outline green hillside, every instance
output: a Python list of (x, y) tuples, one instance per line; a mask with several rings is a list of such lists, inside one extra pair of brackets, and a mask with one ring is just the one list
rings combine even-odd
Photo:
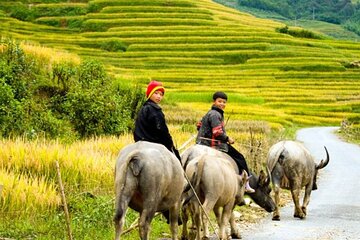
[(278, 31), (286, 25), (281, 23), (257, 18), (249, 14), (239, 12), (208, 0), (191, 1), (187, 0), (140, 0), (136, 1), (122, 0), (58, 1), (23, 1), (22, 11), (13, 9), (20, 1), (0, 1), (0, 28), (1, 36), (14, 38), (45, 46), (68, 50), (81, 56), (95, 58), (105, 63), (106, 69), (120, 81), (126, 81), (147, 83), (150, 78), (163, 81), (167, 89), (165, 107), (171, 123), (194, 123), (209, 107), (211, 93), (216, 90), (223, 90), (229, 93), (230, 98), (227, 111), (232, 112), (232, 120), (238, 119), (268, 121), (275, 127), (297, 124), (302, 125), (338, 125), (345, 118), (357, 118), (360, 111), (360, 69), (356, 62), (360, 60), (360, 43), (345, 41), (330, 40), (301, 29), (291, 29), (283, 34)]
[[(360, 5), (358, 1), (344, 0), (335, 0), (331, 1), (323, 0), (308, 0), (294, 1), (272, 0), (215, 0), (215, 1), (230, 7), (253, 14), (261, 18), (273, 19), (285, 22), (291, 26), (298, 26), (316, 28), (320, 31), (325, 30), (324, 33), (328, 34), (333, 37), (340, 39), (354, 40), (359, 41), (360, 37)], [(327, 31), (330, 27), (333, 31)]]
[[(229, 7), (237, 9), (240, 11), (247, 12), (256, 16), (260, 18), (270, 19), (281, 22), (289, 26), (295, 26), (302, 27), (309, 30), (319, 32), (328, 36), (332, 38), (360, 42), (360, 36), (356, 32), (357, 27), (356, 20), (357, 22), (356, 13), (352, 16), (347, 16), (349, 19), (345, 21), (341, 24), (335, 24), (330, 22), (322, 21), (317, 18), (313, 19), (309, 16), (300, 18), (290, 17), (284, 16), (276, 12), (257, 8), (244, 6), (242, 1), (241, 6), (237, 0), (218, 0), (214, 1)], [(356, 5), (356, 2), (352, 3)], [(328, 19), (332, 19), (329, 16)], [(348, 30), (352, 28), (352, 31)]]

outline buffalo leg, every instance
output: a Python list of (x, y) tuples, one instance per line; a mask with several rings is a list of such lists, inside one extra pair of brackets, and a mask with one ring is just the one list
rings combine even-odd
[(114, 219), (115, 231), (115, 240), (119, 240), (121, 235), (122, 229), (125, 222), (125, 214), (132, 196), (136, 188), (136, 184), (132, 181), (128, 181), (126, 186), (120, 191), (121, 187), (116, 182), (116, 200), (115, 207), (116, 207)]
[(203, 206), (204, 210), (204, 213), (202, 215), (203, 228), (204, 232), (204, 236), (205, 238), (209, 238), (210, 235), (209, 230), (208, 224), (209, 224), (210, 219), (206, 218), (208, 217), (212, 209), (214, 208), (215, 202), (211, 202), (206, 199), (206, 197), (205, 196), (206, 201), (205, 199)]
[(213, 211), (216, 217), (217, 222), (220, 227), (221, 222), (221, 218), (222, 214), (221, 216), (220, 208), (218, 207), (214, 207)]
[(178, 225), (179, 213), (180, 201), (175, 204), (175, 205), (170, 208), (170, 223), (172, 236), (172, 240), (177, 240), (178, 230)]
[(120, 239), (121, 231), (122, 233), (122, 228), (125, 222), (125, 217), (127, 206), (125, 207), (126, 204), (121, 204), (121, 206), (117, 206), (116, 213), (114, 217), (115, 233), (115, 240), (119, 240)]
[(191, 203), (186, 204), (186, 206), (182, 206), (181, 208), (181, 212), (182, 224), (182, 231), (181, 238), (182, 240), (186, 240), (189, 239), (189, 235), (187, 227), (187, 223), (189, 218), (188, 215), (188, 209), (191, 207), (189, 206), (193, 203), (189, 202)]
[(144, 209), (141, 213), (139, 221), (139, 225), (140, 239), (143, 240), (148, 240), (149, 238), (149, 233), (150, 225), (151, 221), (155, 214), (155, 210), (153, 209)]
[(274, 190), (275, 206), (275, 211), (274, 209), (272, 220), (274, 220), (279, 221), (280, 219), (280, 213), (279, 209), (280, 197), (279, 192), (280, 194), (280, 189), (279, 185), (275, 184), (274, 185)]
[(302, 210), (300, 206), (299, 196), (300, 194), (301, 188), (297, 186), (293, 186), (291, 190), (293, 201), (295, 206), (294, 217), (296, 217), (302, 219), (306, 216), (305, 215)]
[(281, 180), (284, 176), (284, 173), (280, 164), (278, 163), (276, 163), (275, 167), (272, 172), (271, 175), (272, 180), (273, 184), (274, 192), (275, 208), (272, 219), (273, 220), (279, 221), (280, 219), (280, 212), (279, 208), (280, 200), (280, 192)]
[(305, 216), (307, 214), (307, 210), (306, 210), (308, 205), (310, 201), (310, 197), (312, 189), (312, 184), (310, 184), (306, 186), (305, 191), (304, 197), (303, 201), (302, 210)]
[(196, 239), (199, 240), (201, 239), (201, 218), (200, 207), (198, 203), (194, 202), (193, 207), (193, 218), (192, 218), (195, 224), (196, 228)]
[(241, 239), (241, 235), (240, 230), (237, 226), (235, 221), (235, 217), (233, 211), (234, 210), (232, 210), (230, 218), (231, 235), (231, 237), (237, 239)]
[(221, 222), (219, 226), (219, 235), (220, 239), (224, 240), (228, 239), (226, 232), (226, 226), (228, 222), (229, 224), (229, 220), (231, 216), (233, 207), (234, 206), (233, 202), (231, 202), (227, 204), (223, 207), (223, 209), (221, 217)]

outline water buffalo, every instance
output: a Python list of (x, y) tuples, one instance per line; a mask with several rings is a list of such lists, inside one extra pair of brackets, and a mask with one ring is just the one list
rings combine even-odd
[(178, 159), (162, 145), (143, 141), (140, 141), (123, 148), (119, 154), (116, 162), (115, 175), (115, 192), (116, 192), (114, 221), (115, 225), (115, 240), (119, 239), (125, 219), (126, 210), (128, 206), (136, 211), (140, 213), (139, 225), (140, 239), (145, 240), (149, 238), (149, 226), (153, 217), (156, 212), (170, 210), (170, 223), (172, 235), (172, 240), (177, 239), (179, 209), (181, 204), (181, 196), (186, 182), (184, 176), (184, 172)]
[[(266, 175), (262, 170), (258, 177), (254, 172), (250, 172), (251, 176), (249, 180), (250, 186), (256, 191), (253, 193), (244, 193), (247, 195), (257, 204), (268, 212), (272, 212), (275, 208), (275, 204), (273, 200), (270, 195), (271, 190), (270, 183), (270, 177), (266, 176)], [(185, 170), (187, 165), (192, 159), (193, 159), (204, 154), (219, 156), (233, 161), (230, 156), (222, 152), (210, 147), (202, 145), (196, 144), (186, 149), (181, 155), (182, 163)], [(238, 172), (237, 166), (235, 169)]]
[[(282, 188), (290, 189), (295, 207), (294, 216), (301, 219), (305, 218), (307, 205), (309, 204), (311, 191), (317, 189), (316, 181), (318, 170), (323, 168), (329, 163), (329, 155), (325, 146), (326, 156), (326, 160), (321, 160), (320, 164), (315, 163), (313, 158), (308, 150), (300, 142), (290, 141), (281, 141), (272, 146), (269, 151), (267, 159), (267, 167), (268, 171), (271, 175), (272, 181), (274, 187), (276, 208), (273, 214), (273, 220), (280, 220), (279, 205), (279, 189)], [(303, 187), (305, 187), (305, 192), (302, 206), (300, 206), (299, 199), (299, 195)]]
[[(196, 239), (201, 239), (201, 230), (203, 225), (204, 235), (205, 240), (209, 238), (208, 221), (207, 217), (213, 209), (216, 216), (219, 227), (219, 233), (220, 239), (228, 239), (225, 229), (230, 220), (231, 234), (237, 238), (241, 238), (239, 230), (236, 228), (235, 219), (233, 215), (233, 210), (236, 204), (242, 203), (245, 190), (245, 183), (247, 180), (247, 175), (246, 173), (241, 176), (235, 171), (236, 165), (233, 161), (216, 156), (210, 156), (205, 154), (193, 159), (187, 166), (186, 173), (202, 203), (204, 212), (201, 217), (199, 205), (196, 199), (191, 201), (193, 212), (193, 218), (197, 230)], [(183, 239), (186, 238), (183, 231)], [(220, 212), (220, 208), (222, 208), (222, 212)], [(201, 226), (201, 218), (203, 223)]]

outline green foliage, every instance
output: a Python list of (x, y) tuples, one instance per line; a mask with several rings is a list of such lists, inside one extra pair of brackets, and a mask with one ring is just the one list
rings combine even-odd
[(240, 5), (277, 13), (286, 18), (291, 19), (308, 19), (319, 20), (332, 23), (336, 23), (338, 24), (343, 22), (350, 18), (356, 10), (356, 5), (349, 0), (337, 0), (335, 1), (319, 0), (314, 1), (312, 0), (290, 1), (274, 0), (238, 0), (238, 4)]
[[(112, 217), (113, 215), (113, 207), (114, 203), (112, 197), (108, 196), (95, 196), (90, 193), (76, 194), (70, 194), (66, 196), (68, 197), (67, 202), (70, 216), (72, 235), (74, 239), (108, 239), (112, 238), (114, 234)], [(5, 238), (22, 239), (35, 239), (48, 240), (67, 239), (67, 231), (64, 212), (60, 207), (55, 214), (49, 212), (33, 213), (33, 216), (19, 218), (15, 212), (13, 216), (9, 215), (3, 219), (2, 224), (0, 224), (0, 236)]]
[(17, 19), (24, 21), (31, 21), (35, 19), (35, 15), (32, 9), (28, 8), (26, 5), (19, 3), (15, 3), (14, 6), (11, 7), (10, 12), (10, 16)]
[[(4, 137), (16, 135), (23, 135), (29, 138), (35, 137), (40, 134), (50, 138), (63, 138), (69, 141), (79, 138), (103, 135), (119, 135), (132, 128), (133, 119), (136, 115), (137, 107), (144, 97), (138, 87), (128, 87), (124, 90), (120, 86), (115, 88), (112, 81), (107, 75), (102, 64), (94, 60), (84, 60), (79, 67), (69, 62), (61, 62), (53, 64), (50, 71), (44, 65), (42, 69), (38, 69), (39, 65), (34, 57), (27, 56), (16, 42), (10, 40), (4, 42), (5, 50), (0, 56), (0, 135)], [(51, 80), (48, 76), (52, 76)]]
[(35, 5), (33, 10), (36, 17), (55, 16), (74, 16), (85, 15), (87, 12), (87, 5), (85, 4), (81, 5), (77, 4), (42, 4), (38, 5)]
[(114, 88), (102, 65), (93, 60), (83, 62), (80, 67), (78, 84), (69, 91), (66, 97), (65, 108), (70, 120), (81, 137), (87, 137), (95, 135), (118, 135), (127, 131), (131, 126), (136, 109), (132, 106), (138, 103), (142, 97), (138, 88), (125, 90)]
[(78, 68), (71, 63), (69, 62), (61, 62), (59, 63), (55, 63), (52, 68), (52, 73), (53, 79), (51, 80), (57, 80), (57, 85), (61, 86), (64, 91), (68, 91), (71, 85), (74, 84), (75, 79), (74, 79), (77, 69)]
[(349, 30), (354, 32), (360, 36), (360, 4), (359, 2), (359, 6), (357, 10), (351, 19), (349, 19), (344, 23), (344, 27)]
[[(67, 202), (70, 216), (72, 235), (74, 239), (81, 239), (86, 240), (97, 239), (101, 240), (106, 239), (112, 239), (114, 235), (113, 214), (114, 216), (114, 199), (112, 195), (94, 195), (88, 192), (82, 193), (67, 193)], [(18, 239), (29, 239), (50, 240), (67, 239), (67, 228), (65, 220), (65, 216), (61, 207), (54, 213), (50, 212), (34, 213), (30, 216), (26, 217), (19, 217), (16, 212), (3, 216), (0, 226), (0, 236), (5, 238)], [(152, 228), (150, 234), (150, 239), (156, 239), (160, 236), (163, 236), (164, 232), (168, 235), (170, 234), (169, 225), (159, 216), (154, 218), (151, 224)], [(125, 229), (129, 227), (140, 215), (129, 208), (126, 215)], [(122, 236), (122, 239), (128, 240), (139, 239), (138, 227), (134, 230)]]
[[(344, 137), (349, 141), (354, 142), (359, 144), (360, 142), (360, 117), (358, 116), (354, 117), (351, 117), (342, 121), (340, 130), (340, 134)], [(355, 108), (354, 106), (354, 112), (356, 112), (360, 113), (360, 106), (356, 106)]]
[(229, 54), (225, 56), (224, 57), (224, 63), (227, 64), (234, 64), (245, 63), (250, 57), (249, 58), (248, 54)]
[(89, 3), (89, 12), (98, 12), (102, 9), (107, 6), (152, 6), (173, 7), (193, 7), (194, 3), (188, 0), (179, 0), (175, 1), (163, 0), (146, 0), (138, 1), (118, 0), (94, 0)]
[(87, 4), (74, 4), (67, 1), (62, 1), (63, 2), (68, 2), (66, 3), (60, 3), (61, 1), (46, 1), (41, 1), (41, 4), (29, 5), (29, 1), (22, 3), (18, 1), (14, 1), (14, 2), (6, 4), (2, 3), (2, 7), (4, 11), (9, 13), (11, 17), (18, 18), (16, 19), (22, 20), (31, 21), (37, 18), (47, 16), (76, 16), (83, 15), (87, 13)]
[(325, 38), (321, 36), (320, 35), (313, 32), (305, 29), (295, 28), (290, 28), (287, 26), (280, 28), (277, 29), (278, 32), (291, 35), (292, 36), (302, 38), (320, 39), (321, 39)]
[[(303, 24), (298, 21), (321, 22), (339, 25), (330, 30), (321, 31), (321, 27), (317, 29), (313, 27), (309, 28), (310, 29), (319, 31), (336, 38), (345, 39), (358, 39), (358, 36), (352, 36), (355, 33), (360, 36), (358, 27), (360, 22), (359, 20), (357, 20), (360, 13), (360, 5), (359, 1), (341, 0), (334, 1), (318, 0), (284, 1), (280, 0), (215, 0), (215, 1), (228, 6), (239, 9), (241, 11), (249, 12), (260, 18), (277, 19), (289, 25), (300, 26), (307, 28), (306, 24)], [(338, 31), (342, 32), (339, 37)], [(350, 33), (346, 33), (347, 29)]]
[[(14, 92), (10, 85), (6, 83), (6, 80), (0, 76), (0, 135), (5, 136), (12, 134), (12, 132), (19, 132), (23, 128), (25, 113), (21, 103), (19, 100), (15, 99)], [(3, 67), (0, 61), (0, 69)]]
[(64, 16), (62, 17), (42, 17), (35, 20), (36, 23), (50, 25), (48, 26), (60, 27), (65, 28), (65, 27), (73, 29), (81, 29), (84, 19), (82, 16), (77, 17), (79, 16), (69, 17)]
[(100, 48), (110, 52), (126, 51), (127, 47), (125, 44), (118, 40), (108, 40), (110, 41), (103, 42), (100, 47)]

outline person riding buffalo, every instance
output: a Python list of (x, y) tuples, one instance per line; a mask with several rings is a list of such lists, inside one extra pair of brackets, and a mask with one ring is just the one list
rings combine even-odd
[[(134, 141), (136, 142), (141, 141), (145, 141), (162, 144), (171, 152), (181, 161), (181, 158), (179, 152), (175, 147), (173, 141), (166, 123), (165, 116), (159, 104), (164, 97), (165, 89), (162, 83), (158, 81), (152, 80), (148, 85), (146, 91), (146, 101), (141, 108), (138, 114), (137, 118), (135, 122), (135, 128), (133, 133)], [(170, 214), (168, 210), (162, 212), (168, 223), (170, 222)], [(180, 226), (182, 223), (180, 217), (177, 222)]]
[(146, 101), (141, 108), (138, 114), (137, 118), (135, 122), (135, 129), (133, 133), (134, 139), (135, 142), (140, 141), (147, 141), (162, 144), (170, 151), (180, 160), (179, 151), (175, 148), (172, 137), (170, 133), (166, 123), (165, 116), (159, 104), (164, 97), (165, 89), (162, 83), (158, 81), (152, 80), (148, 85), (146, 91)]
[[(234, 139), (233, 139), (226, 134), (224, 120), (224, 110), (228, 99), (227, 95), (223, 92), (215, 92), (213, 95), (213, 103), (211, 108), (205, 115), (197, 125), (198, 132), (196, 142), (198, 144), (205, 145), (227, 153), (236, 163), (239, 169), (239, 173), (242, 173), (242, 171), (246, 171), (249, 177), (250, 173), (244, 156), (233, 147), (230, 145), (235, 143)], [(246, 182), (245, 191), (251, 193), (256, 192), (250, 186), (248, 181)]]

